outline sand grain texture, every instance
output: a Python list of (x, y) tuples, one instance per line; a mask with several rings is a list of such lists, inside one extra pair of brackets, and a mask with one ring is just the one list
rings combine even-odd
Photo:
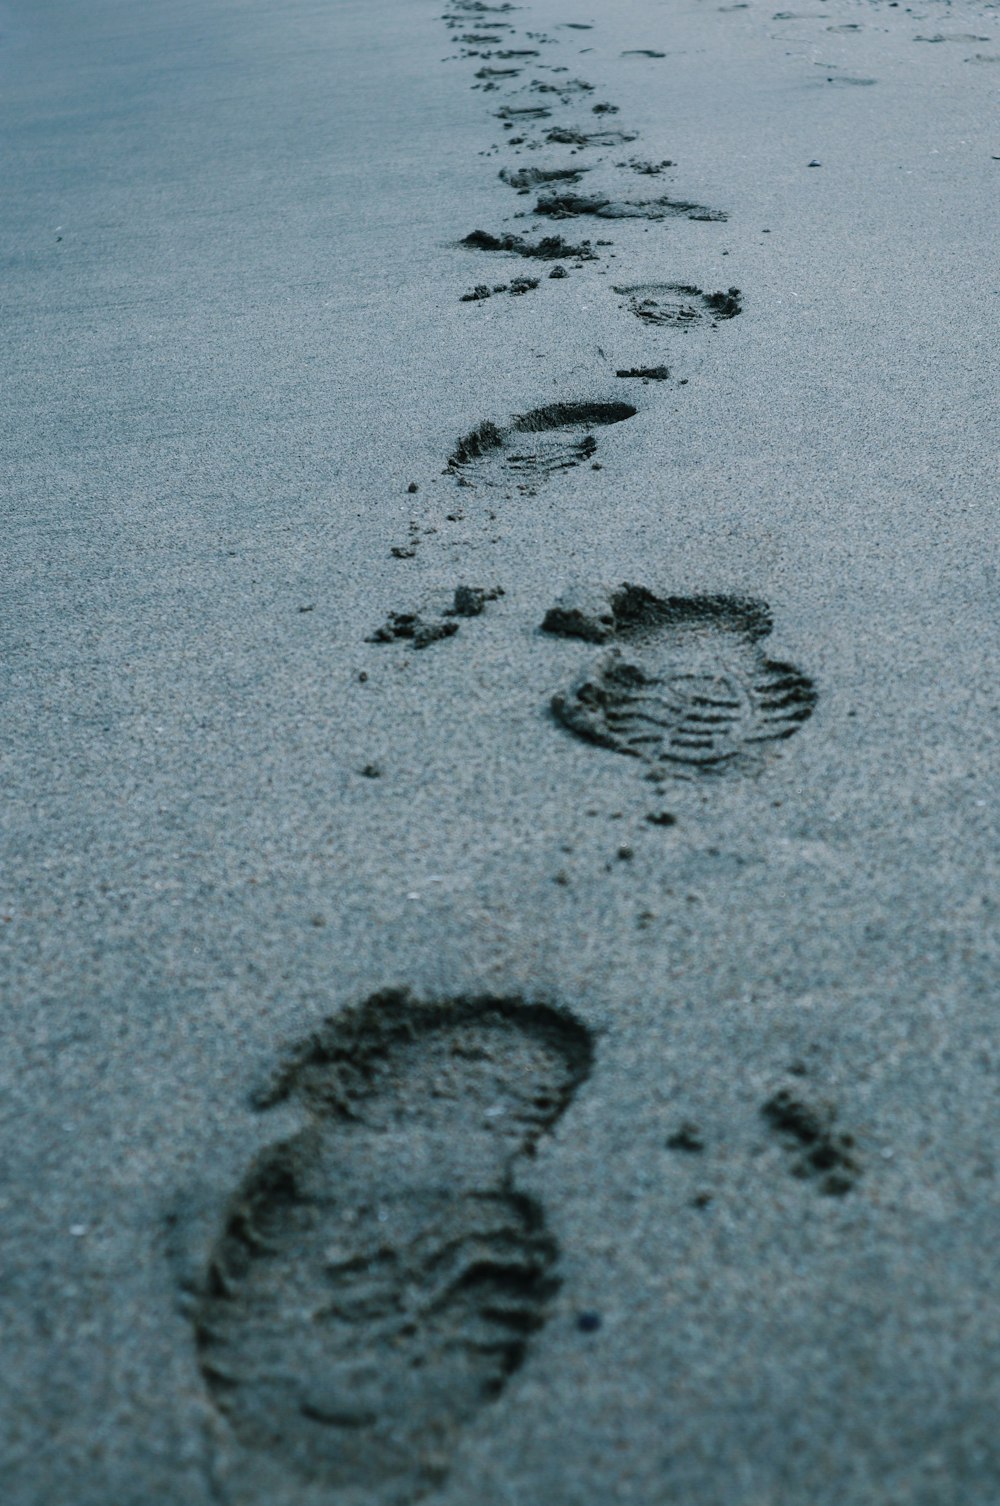
[(997, 11), (989, 5), (829, 0), (790, 13), (759, 4), (435, 5), (426, 0), (5, 1), (0, 7), (5, 363), (0, 954), (4, 1363), (0, 1370), (0, 1492), (5, 1506), (511, 1506), (994, 1506), (1000, 1497), (996, 1296), (997, 616), (995, 461)]

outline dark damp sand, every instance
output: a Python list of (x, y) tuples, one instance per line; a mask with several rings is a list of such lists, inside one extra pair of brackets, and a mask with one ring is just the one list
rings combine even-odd
[[(1000, 1498), (996, 1292), (996, 14), (972, 3), (914, 9), (838, 0), (776, 20), (768, 3), (594, 6), (547, 0), (507, 17), (560, 75), (535, 73), (472, 93), (478, 60), (458, 52), (430, 0), (7, 0), (0, 35), (4, 149), (4, 1506), (200, 1506), (213, 1500), (315, 1506), (331, 1494), (242, 1453), (202, 1385), (182, 1284), (198, 1279), (229, 1196), (257, 1150), (297, 1131), (291, 1106), (260, 1114), (251, 1098), (287, 1047), (328, 1017), (390, 984), (425, 999), (488, 993), (567, 1008), (596, 1035), (594, 1071), (517, 1185), (545, 1208), (564, 1284), (501, 1397), (461, 1431), (439, 1499), (443, 1506), (992, 1506)], [(765, 649), (812, 680), (818, 702), (758, 778), (668, 781), (557, 726), (546, 709), (600, 650), (539, 632), (570, 581), (635, 582), (665, 596), (728, 594), (768, 603), (776, 623)], [(442, 471), (460, 436), (555, 403), (632, 403), (636, 417), (597, 432), (587, 463), (551, 474), (543, 487), (466, 489)], [(696, 202), (727, 222), (519, 218), (500, 167), (601, 160), (573, 192)], [(551, 118), (639, 139), (619, 147), (515, 152), (494, 114), (532, 77), (585, 79), (607, 115), (575, 99)], [(743, 293), (744, 313), (713, 329), (644, 323), (612, 288), (674, 283)], [(505, 594), (422, 652), (366, 640), (391, 611), (439, 619), (456, 586), (502, 586)], [(457, 245), (473, 229), (614, 241), (564, 280), (543, 265)], [(808, 1147), (762, 1106), (790, 1092), (860, 1173), (838, 1196), (793, 1172)], [(537, 289), (461, 303), (480, 284), (539, 276)], [(670, 381), (619, 380), (615, 372), (667, 366)], [(632, 158), (677, 165), (654, 177), (614, 165)]]

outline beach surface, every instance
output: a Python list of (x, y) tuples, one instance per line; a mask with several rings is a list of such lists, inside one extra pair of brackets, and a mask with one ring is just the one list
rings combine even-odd
[(5, 0), (0, 7), (0, 117), (5, 144), (0, 979), (2, 997), (0, 1495), (8, 1506), (685, 1506), (995, 1506), (1000, 1499), (997, 1126), (998, 812), (997, 352), (1000, 11), (977, 1), (791, 0), (800, 10), (696, 0), (533, 0), (515, 8), (463, 0)]

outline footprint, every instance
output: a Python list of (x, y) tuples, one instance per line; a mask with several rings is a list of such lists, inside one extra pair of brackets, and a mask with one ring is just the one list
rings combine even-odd
[(489, 422), (460, 440), (447, 465), (468, 484), (498, 485), (522, 482), (521, 489), (529, 492), (548, 476), (571, 468), (591, 459), (598, 448), (593, 429), (636, 417), (637, 408), (623, 402), (555, 403), (514, 418), (506, 429)]
[(581, 79), (561, 80), (555, 84), (538, 80), (533, 80), (530, 86), (535, 92), (558, 95), (565, 101), (571, 97), (593, 92), (595, 86)]
[(551, 110), (547, 107), (518, 107), (506, 106), (495, 112), (495, 116), (503, 121), (513, 123), (519, 123), (548, 118), (551, 114)]
[(352, 1501), (408, 1503), (442, 1481), (460, 1429), (498, 1396), (526, 1356), (531, 1334), (542, 1326), (558, 1283), (558, 1247), (539, 1204), (515, 1188), (513, 1170), (558, 1119), (591, 1069), (590, 1034), (567, 1014), (509, 999), (465, 999), (442, 1005), (419, 1004), (403, 993), (386, 993), (318, 1030), (287, 1065), (262, 1106), (294, 1098), (309, 1117), (304, 1130), (260, 1154), (234, 1197), (211, 1257), (207, 1286), (195, 1316), (198, 1357), (208, 1393), (241, 1445), (323, 1490), (348, 1490)]
[[(503, 14), (519, 8), (508, 0), (504, 0), (499, 4), (486, 3), (486, 0), (452, 0), (451, 12), (458, 12), (464, 15)], [(461, 16), (447, 13), (441, 18), (446, 21), (460, 20)], [(503, 24), (494, 22), (484, 22), (488, 27)], [(463, 21), (462, 24), (471, 24)]]
[(534, 213), (554, 218), (567, 218), (581, 216), (593, 216), (611, 219), (642, 218), (652, 220), (660, 220), (668, 217), (681, 216), (697, 221), (726, 221), (728, 213), (691, 202), (662, 197), (656, 199), (635, 201), (618, 200), (592, 195), (565, 193), (540, 198), (535, 205)]
[(575, 686), (552, 697), (552, 712), (563, 725), (588, 741), (643, 760), (657, 776), (672, 774), (683, 777), (759, 772), (770, 744), (790, 738), (811, 715), (818, 697), (811, 680), (792, 665), (767, 659), (758, 645), (772, 630), (771, 612), (762, 601), (728, 596), (658, 597), (643, 587), (625, 584), (610, 593), (577, 591), (567, 595), (549, 611), (542, 625), (544, 631), (614, 645)]
[(949, 42), (967, 43), (984, 42), (990, 40), (990, 37), (969, 33), (937, 33), (929, 36), (918, 35), (914, 37), (914, 41), (919, 42), (937, 44)]
[(505, 168), (500, 170), (499, 177), (510, 186), (520, 192), (526, 192), (539, 185), (554, 182), (577, 183), (582, 175), (591, 169), (583, 165), (565, 168), (525, 167), (517, 169)]
[(619, 130), (607, 130), (587, 133), (563, 127), (554, 127), (547, 132), (546, 139), (549, 143), (570, 145), (578, 147), (601, 146), (605, 147), (625, 144), (638, 140), (638, 133)]
[(733, 286), (726, 292), (707, 293), (691, 285), (664, 283), (627, 286), (615, 286), (614, 291), (627, 298), (627, 308), (637, 317), (647, 323), (680, 327), (688, 327), (704, 321), (714, 322), (734, 318), (742, 312), (741, 292)]

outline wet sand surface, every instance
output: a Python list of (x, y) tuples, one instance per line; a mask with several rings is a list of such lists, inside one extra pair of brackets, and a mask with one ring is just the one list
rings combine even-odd
[(1000, 27), (995, 6), (804, 0), (800, 11), (688, 1), (507, 7), (424, 1), (9, 1), (0, 8), (0, 104), (6, 148), (2, 820), (2, 1495), (8, 1506), (399, 1506), (424, 1496), (444, 1506), (993, 1506), (999, 1498), (996, 1136), (997, 867), (996, 268)]

